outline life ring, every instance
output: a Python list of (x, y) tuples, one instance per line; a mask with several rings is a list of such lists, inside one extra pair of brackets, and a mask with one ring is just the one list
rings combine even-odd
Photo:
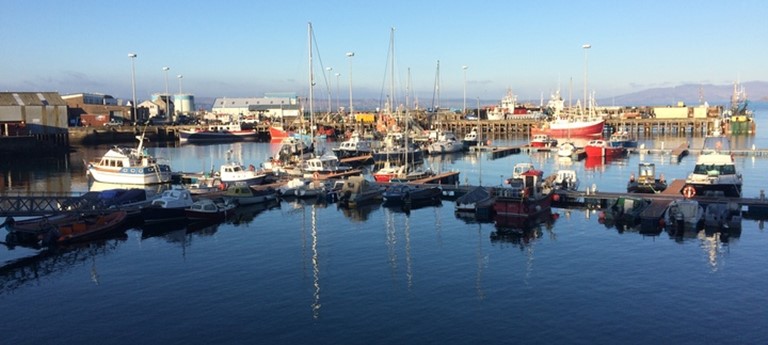
[(685, 198), (690, 199), (694, 197), (696, 193), (695, 189), (693, 186), (689, 185), (683, 189), (683, 194)]

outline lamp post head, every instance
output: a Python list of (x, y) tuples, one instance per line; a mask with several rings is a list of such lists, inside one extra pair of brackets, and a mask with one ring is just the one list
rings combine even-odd
[(130, 58), (136, 58), (137, 56), (137, 54), (135, 53), (129, 53), (128, 56)]
[(339, 73), (335, 73), (335, 76), (338, 77), (342, 74)]
[(585, 49), (589, 49), (591, 48), (591, 44), (585, 44), (581, 46), (583, 47), (581, 48)]
[(167, 67), (163, 67), (162, 69), (163, 71), (167, 71), (171, 68)]
[(182, 77), (183, 79), (183, 75), (177, 75), (177, 78), (181, 79)]
[(347, 52), (346, 55), (348, 57), (354, 57), (355, 55), (355, 53), (353, 52)]
[(469, 68), (467, 67), (469, 66), (466, 65), (462, 66), (462, 68), (463, 70), (467, 70)]
[(329, 72), (333, 70), (333, 68), (332, 67), (328, 67), (325, 69)]

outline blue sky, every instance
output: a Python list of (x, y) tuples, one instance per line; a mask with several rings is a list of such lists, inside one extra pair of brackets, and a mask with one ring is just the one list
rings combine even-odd
[[(509, 87), (523, 99), (545, 98), (560, 85), (564, 97), (582, 98), (586, 59), (589, 87), (600, 98), (652, 88), (688, 84), (729, 84), (735, 81), (768, 81), (768, 28), (765, 17), (768, 7), (764, 1), (494, 1), (465, 2), (445, 1), (205, 1), (75, 1), (4, 0), (0, 32), (0, 91), (100, 92), (127, 99), (131, 97), (131, 51), (139, 55), (135, 60), (137, 98), (144, 99), (165, 89), (163, 66), (168, 66), (168, 91), (179, 91), (179, 73), (183, 91), (202, 97), (259, 97), (268, 92), (294, 92), (305, 97), (308, 93), (308, 62), (307, 23), (312, 23), (316, 40), (313, 71), (317, 74), (316, 98), (327, 97), (327, 87), (321, 72), (328, 67), (342, 76), (329, 78), (331, 93), (347, 99), (351, 67), (354, 97), (378, 97), (389, 88), (387, 66), (391, 27), (395, 28), (395, 76), (398, 99), (403, 102), (406, 84), (410, 84), (411, 96), (427, 107), (432, 100), (438, 59), (440, 63), (440, 98), (463, 98), (464, 65), (468, 66), (466, 73), (467, 99), (499, 100)], [(344, 55), (351, 50), (356, 54), (351, 60)], [(583, 43), (593, 46), (585, 54)]]

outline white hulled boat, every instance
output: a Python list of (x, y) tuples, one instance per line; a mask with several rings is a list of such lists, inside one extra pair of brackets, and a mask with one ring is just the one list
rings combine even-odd
[(146, 185), (169, 183), (172, 175), (170, 166), (167, 164), (160, 164), (156, 158), (148, 154), (143, 146), (144, 136), (143, 132), (141, 136), (137, 136), (139, 143), (136, 148), (132, 148), (116, 146), (109, 150), (100, 160), (91, 162), (87, 166), (87, 173), (91, 175), (95, 181), (99, 182), (117, 184)]
[(228, 123), (230, 124), (211, 125), (205, 128), (200, 127), (188, 130), (179, 130), (179, 138), (181, 143), (212, 142), (250, 140), (255, 140), (259, 133), (254, 129), (243, 129), (239, 123)]
[(686, 185), (695, 188), (695, 195), (721, 194), (730, 197), (740, 197), (741, 193), (743, 180), (741, 174), (737, 172), (733, 158), (730, 153), (731, 148), (729, 139), (717, 131), (712, 135), (705, 137), (702, 151), (697, 160), (694, 170), (686, 179)]

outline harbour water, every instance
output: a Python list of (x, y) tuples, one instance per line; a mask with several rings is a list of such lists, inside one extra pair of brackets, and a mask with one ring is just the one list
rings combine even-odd
[[(444, 200), (440, 206), (415, 209), (409, 212), (373, 205), (352, 211), (326, 205), (284, 201), (270, 208), (255, 208), (233, 221), (205, 227), (131, 228), (122, 237), (49, 251), (0, 247), (0, 326), (6, 344), (134, 344), (138, 343), (193, 344), (253, 343), (274, 344), (426, 344), (508, 343), (633, 344), (764, 343), (768, 337), (765, 322), (768, 311), (768, 255), (768, 235), (761, 220), (743, 219), (740, 235), (727, 237), (718, 234), (690, 233), (680, 239), (664, 232), (648, 235), (635, 230), (607, 227), (598, 221), (598, 211), (553, 209), (553, 219), (525, 231), (503, 230), (493, 224), (457, 219), (452, 202)], [(684, 178), (693, 170), (695, 155), (674, 163), (669, 156), (636, 154), (610, 162), (565, 160), (544, 152), (514, 155), (494, 160), (473, 153), (428, 158), (427, 165), (436, 171), (459, 170), (462, 184), (499, 185), (517, 162), (532, 162), (548, 174), (563, 168), (576, 169), (583, 188), (594, 186), (601, 191), (624, 191), (630, 173), (636, 173), (638, 162), (654, 162), (667, 179)], [(56, 190), (84, 192), (89, 189), (81, 161), (102, 155), (107, 146), (82, 148), (64, 160), (2, 168), (7, 188), (16, 191)], [(268, 143), (230, 144), (149, 148), (152, 155), (168, 158), (174, 170), (205, 171), (224, 162), (228, 155), (247, 164), (257, 164), (270, 156), (276, 147)], [(756, 197), (767, 186), (768, 157), (736, 156), (736, 164), (744, 176), (743, 196)], [(755, 104), (758, 135), (732, 138), (735, 147), (768, 148), (768, 104)], [(685, 140), (696, 148), (702, 138), (659, 137), (640, 140), (647, 148), (674, 147)], [(492, 139), (495, 146), (526, 143), (527, 138)]]

